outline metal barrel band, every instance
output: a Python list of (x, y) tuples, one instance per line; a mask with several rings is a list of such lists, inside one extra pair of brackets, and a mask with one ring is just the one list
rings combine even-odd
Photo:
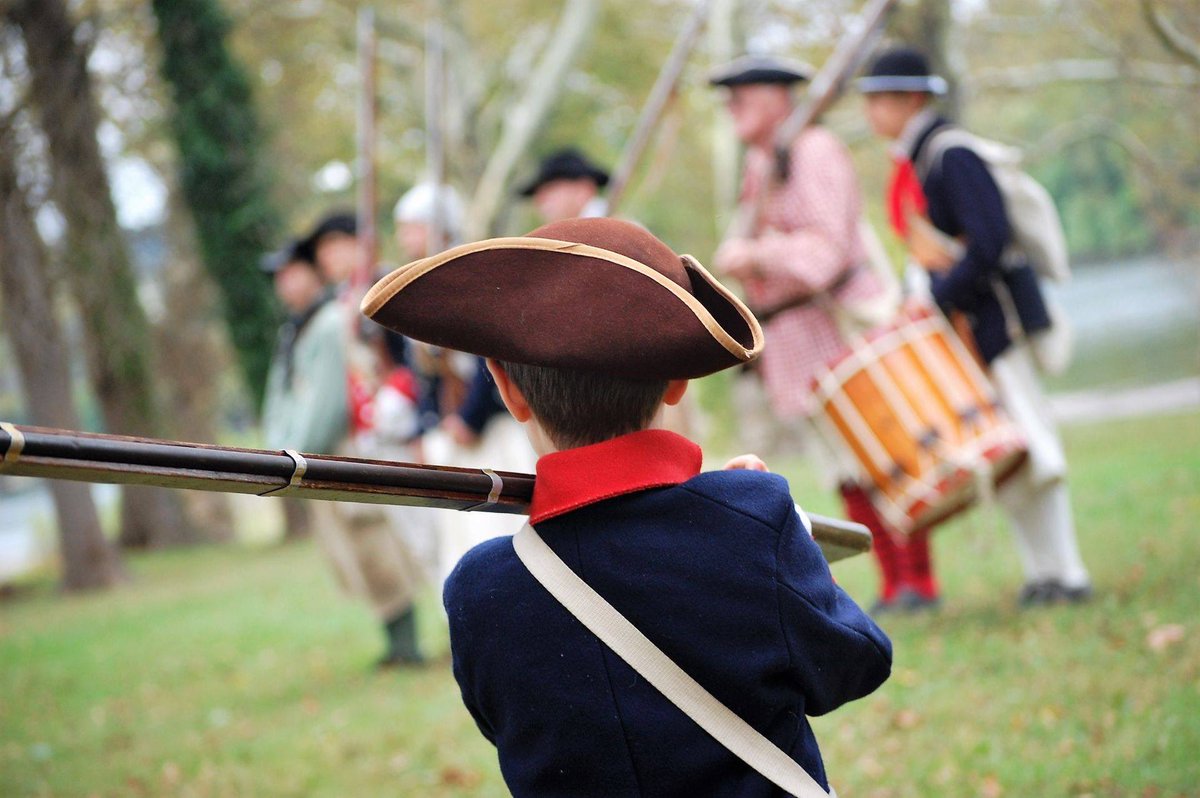
[(484, 468), (482, 472), (488, 475), (492, 482), (492, 487), (485, 502), (485, 505), (497, 504), (502, 493), (504, 484), (502, 478), (491, 469)]
[(20, 457), (25, 445), (25, 438), (22, 432), (9, 422), (0, 422), (0, 429), (7, 433), (10, 437), (10, 443), (8, 448), (4, 455), (0, 458), (0, 465), (10, 465), (15, 464)]
[(489, 468), (484, 468), (480, 470), (491, 479), (492, 485), (487, 497), (483, 502), (464, 508), (467, 512), (497, 504), (501, 497), (504, 485), (503, 479), (493, 470)]
[(274, 495), (279, 496), (292, 492), (298, 488), (307, 470), (307, 461), (298, 451), (291, 449), (286, 449), (282, 452), (289, 456), (295, 465), (288, 483), (282, 486), (268, 490), (257, 495), (262, 496)]

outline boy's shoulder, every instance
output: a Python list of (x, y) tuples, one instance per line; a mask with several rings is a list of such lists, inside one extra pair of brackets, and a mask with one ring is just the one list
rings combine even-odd
[[(786, 478), (776, 474), (744, 470), (704, 472), (667, 490), (673, 492), (673, 497), (664, 497), (668, 504), (656, 506), (655, 520), (665, 526), (672, 523), (672, 510), (677, 507), (681, 519), (690, 512), (687, 506), (696, 503), (715, 505), (777, 531), (781, 530), (795, 509)], [(481, 542), (466, 553), (447, 578), (444, 587), (444, 599), (448, 613), (467, 597), (491, 596), (502, 603), (506, 591), (524, 583), (529, 574), (517, 556), (510, 536), (502, 536)], [(627, 497), (617, 497), (603, 502), (612, 509)]]
[(694, 494), (731, 510), (751, 517), (771, 526), (778, 526), (795, 508), (787, 480), (779, 474), (741, 469), (703, 472), (679, 486)]
[(502, 601), (498, 594), (502, 585), (512, 582), (515, 575), (527, 573), (515, 553), (511, 536), (504, 535), (483, 541), (465, 553), (446, 579), (443, 588), (443, 599), (447, 612), (453, 615), (453, 607), (460, 605), (465, 596), (494, 595)]

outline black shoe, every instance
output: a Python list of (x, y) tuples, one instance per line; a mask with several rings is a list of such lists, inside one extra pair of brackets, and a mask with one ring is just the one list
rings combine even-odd
[(376, 670), (387, 670), (397, 668), (416, 668), (424, 666), (427, 662), (425, 658), (419, 654), (415, 656), (404, 656), (398, 655), (392, 652), (388, 652), (375, 663)]
[(922, 595), (911, 589), (903, 588), (893, 598), (886, 600), (880, 598), (870, 607), (869, 614), (874, 617), (878, 615), (896, 613), (912, 614), (927, 611), (933, 611), (940, 608), (941, 602), (939, 597), (930, 597)]
[(1090, 583), (1086, 583), (1082, 585), (1073, 587), (1068, 587), (1060, 583), (1056, 583), (1059, 600), (1066, 603), (1073, 604), (1080, 604), (1089, 602), (1093, 598), (1094, 592)]
[(383, 624), (388, 647), (386, 653), (377, 663), (377, 667), (384, 668), (419, 666), (425, 664), (425, 659), (418, 647), (415, 614), (414, 608), (410, 607)]
[(1052, 605), (1060, 603), (1078, 604), (1090, 601), (1093, 595), (1093, 590), (1090, 584), (1073, 587), (1064, 586), (1057, 578), (1042, 581), (1027, 583), (1022, 589), (1018, 597), (1018, 604), (1023, 608)]
[(870, 616), (874, 617), (895, 612), (900, 609), (899, 604), (896, 598), (886, 600), (881, 597), (876, 600), (867, 611)]
[(926, 596), (911, 590), (901, 591), (897, 599), (902, 610), (907, 613), (931, 612), (940, 608), (941, 602), (940, 598), (936, 596)]
[(1018, 605), (1023, 608), (1047, 605), (1055, 602), (1058, 586), (1053, 580), (1028, 582), (1024, 585), (1018, 595)]

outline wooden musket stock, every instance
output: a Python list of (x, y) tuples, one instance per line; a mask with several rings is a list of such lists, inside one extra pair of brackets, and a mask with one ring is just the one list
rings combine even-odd
[[(470, 469), (276, 451), (247, 449), (6, 424), (0, 425), (0, 474), (101, 483), (126, 484), (339, 501), (422, 506), (457, 510), (525, 514), (533, 492), (533, 475), (484, 469)], [(862, 525), (811, 515), (814, 536), (830, 563), (870, 549), (870, 535)]]

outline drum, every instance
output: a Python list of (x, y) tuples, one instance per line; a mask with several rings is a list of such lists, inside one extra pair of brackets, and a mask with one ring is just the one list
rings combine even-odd
[(1000, 407), (994, 388), (940, 312), (929, 307), (907, 307), (893, 322), (853, 339), (847, 352), (830, 362), (814, 379), (814, 425), (828, 444), (855, 464), (883, 521), (901, 535), (937, 524), (971, 504), (1016, 471), (1026, 458), (1026, 447), (1021, 433)]

